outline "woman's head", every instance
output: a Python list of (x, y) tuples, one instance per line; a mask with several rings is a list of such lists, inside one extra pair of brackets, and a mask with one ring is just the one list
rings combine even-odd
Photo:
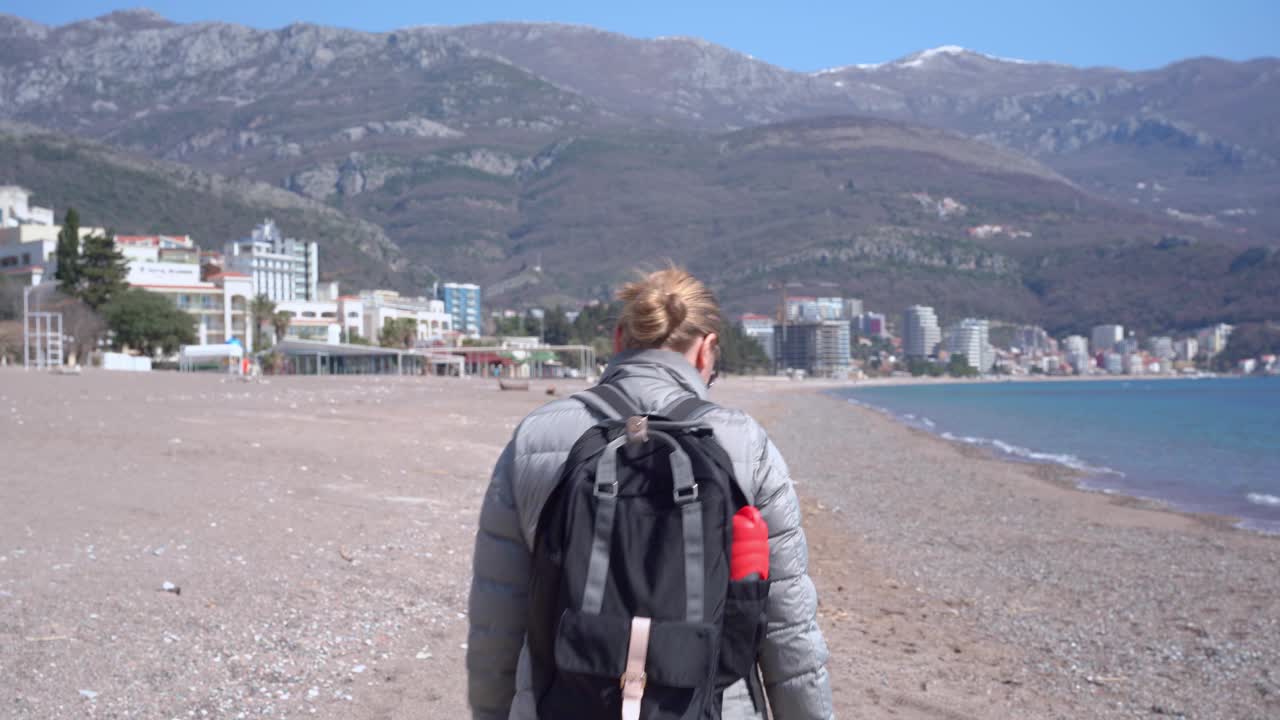
[(681, 268), (671, 267), (647, 275), (626, 285), (618, 292), (618, 299), (624, 303), (618, 327), (616, 342), (618, 350), (665, 349), (685, 354), (707, 380), (713, 370), (721, 321), (720, 309), (715, 297), (700, 281)]

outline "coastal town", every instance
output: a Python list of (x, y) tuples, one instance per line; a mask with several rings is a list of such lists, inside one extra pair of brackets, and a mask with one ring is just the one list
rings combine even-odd
[[(590, 373), (595, 356), (608, 354), (607, 331), (570, 346), (568, 337), (548, 337), (547, 328), (577, 321), (583, 310), (539, 307), (505, 308), (485, 313), (482, 287), (472, 282), (435, 282), (416, 297), (385, 288), (345, 292), (322, 271), (319, 242), (291, 237), (269, 217), (213, 250), (188, 235), (116, 235), (101, 227), (81, 225), (73, 209), (58, 223), (53, 209), (32, 204), (30, 193), (17, 185), (0, 187), (0, 279), (24, 288), (20, 312), (13, 292), (9, 300), (19, 325), (0, 326), (0, 362), (40, 367), (100, 365), (109, 369), (164, 368), (301, 374), (424, 373), (484, 374), (505, 377), (559, 377)], [(753, 345), (729, 371), (845, 380), (889, 376), (1193, 376), (1215, 371), (1243, 375), (1280, 373), (1276, 355), (1268, 352), (1223, 363), (1234, 327), (1224, 322), (1178, 334), (1140, 334), (1119, 324), (1094, 325), (1087, 333), (1055, 337), (1042, 327), (967, 316), (942, 325), (947, 309), (913, 304), (898, 316), (870, 310), (856, 297), (791, 294), (793, 282), (783, 288), (775, 313), (744, 313), (735, 319), (744, 339)], [(164, 343), (130, 342), (108, 324), (80, 324), (73, 333), (68, 315), (82, 314), (81, 301), (63, 294), (41, 306), (39, 289), (56, 292), (66, 278), (58, 266), (69, 236), (79, 239), (68, 258), (80, 258), (88, 238), (106, 238), (108, 261), (117, 263), (123, 286), (153, 294), (189, 316), (190, 332), (168, 333)]]

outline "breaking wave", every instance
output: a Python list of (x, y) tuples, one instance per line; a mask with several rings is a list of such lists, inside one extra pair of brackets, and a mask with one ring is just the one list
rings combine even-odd
[(1251, 504), (1270, 507), (1280, 507), (1280, 497), (1262, 493), (1249, 493), (1246, 497)]
[(1094, 466), (1073, 455), (1040, 452), (996, 439), (968, 436), (958, 436), (948, 432), (944, 432), (939, 435), (944, 439), (994, 450), (999, 453), (1020, 460), (1060, 465), (1077, 471), (1097, 475), (1109, 475), (1123, 477), (1124, 473), (1111, 468)]

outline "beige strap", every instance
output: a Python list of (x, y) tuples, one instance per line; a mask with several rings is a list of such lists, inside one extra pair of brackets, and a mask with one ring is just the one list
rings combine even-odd
[(649, 618), (637, 617), (632, 620), (626, 667), (620, 682), (622, 690), (622, 720), (638, 720), (640, 716), (641, 703), (646, 682), (645, 670), (649, 640), (651, 620)]

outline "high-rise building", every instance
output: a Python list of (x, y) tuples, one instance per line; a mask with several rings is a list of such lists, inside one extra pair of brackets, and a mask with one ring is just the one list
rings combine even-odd
[(1043, 328), (1036, 326), (1021, 326), (1016, 330), (1014, 343), (1023, 353), (1030, 354), (1056, 351), (1056, 344)]
[(995, 362), (995, 353), (989, 341), (989, 322), (985, 320), (967, 318), (948, 329), (947, 349), (951, 354), (964, 356), (969, 366), (982, 373), (988, 373)]
[(1091, 337), (1091, 348), (1093, 353), (1108, 353), (1114, 350), (1117, 344), (1124, 340), (1124, 329), (1122, 325), (1107, 324), (1095, 326), (1092, 330)]
[(1220, 323), (1200, 330), (1198, 334), (1200, 348), (1207, 356), (1211, 358), (1224, 351), (1234, 327), (1230, 325)]
[(1190, 362), (1195, 360), (1199, 352), (1199, 344), (1197, 339), (1189, 337), (1178, 340), (1175, 345), (1176, 355), (1177, 359), (1181, 361)]
[(766, 315), (754, 314), (744, 314), (741, 318), (741, 325), (745, 334), (755, 340), (763, 348), (771, 363), (775, 360), (774, 327), (774, 319)]
[(850, 327), (847, 321), (834, 320), (782, 325), (776, 326), (774, 332), (775, 354), (777, 364), (780, 368), (803, 370), (813, 376), (831, 377), (846, 375), (850, 368)]
[(844, 298), (844, 313), (842, 318), (851, 321), (857, 321), (864, 311), (863, 300), (856, 298)]
[(452, 316), (454, 329), (471, 336), (479, 336), (483, 330), (481, 303), (481, 287), (475, 284), (465, 283), (445, 283), (437, 287), (437, 297), (444, 302), (445, 312)]
[(1174, 346), (1174, 342), (1172, 338), (1167, 336), (1153, 336), (1147, 339), (1148, 350), (1153, 356), (1162, 361), (1173, 359), (1176, 355)]
[(268, 218), (255, 228), (250, 237), (226, 244), (224, 262), (227, 270), (246, 274), (252, 278), (255, 295), (264, 295), (276, 302), (317, 299), (318, 269), (318, 244), (284, 237), (274, 222)]
[(904, 314), (902, 331), (904, 356), (911, 358), (929, 357), (935, 354), (937, 346), (941, 340), (941, 333), (934, 310), (930, 307), (917, 305), (907, 309)]
[(1092, 367), (1092, 359), (1089, 353), (1088, 339), (1079, 335), (1067, 336), (1063, 343), (1067, 362), (1077, 374), (1088, 374)]
[(815, 322), (827, 320), (835, 320), (848, 319), (846, 299), (839, 297), (816, 297), (799, 296), (787, 298), (786, 305), (787, 320), (794, 322)]

